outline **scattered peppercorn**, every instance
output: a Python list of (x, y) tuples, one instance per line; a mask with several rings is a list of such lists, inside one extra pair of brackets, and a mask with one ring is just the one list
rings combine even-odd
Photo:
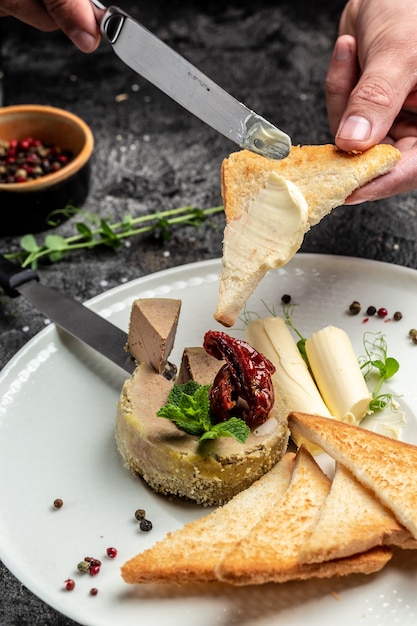
[(88, 573), (90, 568), (90, 564), (88, 561), (84, 560), (82, 561), (80, 561), (77, 566), (78, 571), (82, 572), (83, 573)]
[(95, 576), (99, 574), (100, 570), (100, 566), (98, 565), (90, 565), (89, 569), (89, 573), (91, 576)]
[(291, 301), (291, 295), (287, 294), (283, 294), (281, 298), (281, 302), (284, 304), (289, 304)]
[(90, 568), (92, 566), (96, 566), (100, 567), (101, 566), (101, 562), (100, 560), (93, 557), (86, 556), (84, 559), (84, 561), (86, 561), (90, 564)]
[(98, 589), (96, 588), (91, 588), (89, 593), (90, 593), (91, 596), (96, 596), (98, 593)]
[(401, 312), (400, 311), (396, 311), (393, 316), (393, 318), (395, 321), (399, 321), (401, 320), (403, 316)]
[(6, 140), (0, 140), (0, 184), (7, 183), (22, 183), (39, 178), (60, 169), (72, 160), (74, 156), (70, 150), (64, 150), (58, 146), (50, 144), (44, 144), (38, 139), (29, 137), (21, 140), (14, 139)]
[(66, 591), (71, 591), (73, 590), (75, 586), (75, 582), (74, 580), (70, 578), (64, 581)]
[(357, 315), (361, 310), (361, 306), (359, 302), (358, 301), (354, 301), (350, 304), (349, 309), (350, 313), (353, 315)]
[(63, 500), (60, 498), (58, 498), (54, 500), (53, 505), (55, 509), (60, 509), (63, 505)]
[(416, 337), (417, 337), (417, 329), (413, 328), (411, 330), (410, 328), (409, 335), (411, 338)]
[(383, 318), (387, 316), (388, 314), (388, 312), (386, 308), (382, 307), (378, 309), (377, 312), (378, 317)]
[(372, 306), (369, 306), (366, 311), (367, 315), (372, 316), (374, 316), (376, 313), (376, 307)]
[(135, 512), (135, 519), (139, 521), (144, 519), (146, 516), (146, 511), (143, 509), (137, 509)]
[(113, 559), (114, 558), (117, 556), (117, 549), (113, 547), (109, 547), (106, 552), (108, 557)]
[(142, 519), (139, 524), (140, 530), (146, 532), (151, 531), (153, 526), (151, 521), (147, 519)]
[(412, 337), (412, 342), (415, 344), (417, 344), (417, 335)]

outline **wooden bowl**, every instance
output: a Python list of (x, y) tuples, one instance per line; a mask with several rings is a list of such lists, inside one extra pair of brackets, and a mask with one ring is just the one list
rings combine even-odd
[[(68, 206), (81, 207), (89, 192), (91, 158), (94, 146), (94, 139), (91, 129), (81, 118), (63, 109), (40, 105), (17, 105), (0, 108), (0, 141), (21, 140), (29, 137), (40, 140), (44, 145), (49, 144), (71, 152), (72, 158), (58, 170), (24, 182), (10, 182), (0, 183), (0, 236), (20, 235), (45, 230), (65, 220), (68, 216), (59, 213)], [(48, 222), (48, 216), (53, 213), (53, 224)]]

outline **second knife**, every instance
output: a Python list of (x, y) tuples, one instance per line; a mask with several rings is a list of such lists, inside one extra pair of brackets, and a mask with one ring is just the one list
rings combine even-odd
[(102, 35), (111, 45), (117, 56), (132, 69), (145, 78), (186, 109), (213, 128), (241, 147), (272, 159), (281, 159), (287, 157), (292, 146), (290, 137), (265, 119), (252, 111), (229, 94), (189, 62), (118, 7), (111, 6), (107, 8), (98, 0), (91, 0)]

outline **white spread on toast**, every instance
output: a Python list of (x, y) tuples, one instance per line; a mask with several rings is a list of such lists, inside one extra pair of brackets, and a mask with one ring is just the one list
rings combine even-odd
[(243, 273), (247, 275), (258, 273), (260, 268), (265, 271), (279, 267), (288, 262), (301, 245), (305, 233), (308, 229), (308, 207), (304, 196), (292, 182), (271, 171), (264, 187), (255, 195), (250, 204), (247, 212), (243, 213), (239, 218), (231, 221), (226, 227), (227, 233), (224, 240), (224, 260), (228, 267), (229, 271), (235, 270), (237, 280), (241, 277)]

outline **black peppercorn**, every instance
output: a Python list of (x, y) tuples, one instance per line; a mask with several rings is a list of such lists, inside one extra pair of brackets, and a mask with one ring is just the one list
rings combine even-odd
[(368, 316), (374, 316), (376, 313), (376, 307), (372, 306), (369, 306), (366, 312)]
[(139, 526), (141, 531), (147, 532), (151, 530), (153, 526), (151, 521), (146, 519), (142, 519), (140, 522)]
[(287, 294), (283, 294), (281, 298), (281, 302), (284, 304), (289, 304), (291, 301), (291, 295)]

